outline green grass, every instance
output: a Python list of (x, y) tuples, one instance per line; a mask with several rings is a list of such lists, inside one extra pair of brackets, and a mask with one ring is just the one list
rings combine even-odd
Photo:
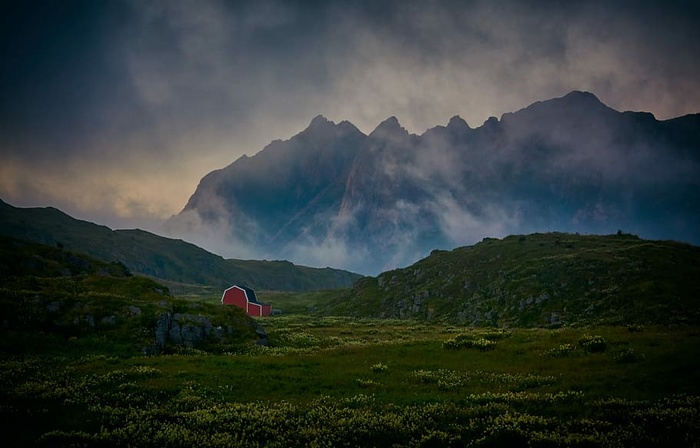
[[(251, 346), (244, 352), (218, 355), (196, 350), (169, 355), (117, 357), (102, 353), (97, 345), (74, 354), (3, 357), (0, 363), (0, 415), (6, 436), (17, 446), (54, 446), (131, 444), (141, 446), (223, 446), (241, 444), (252, 446), (392, 446), (491, 446), (495, 445), (573, 446), (692, 446), (700, 441), (700, 331), (695, 327), (649, 327), (637, 332), (619, 326), (578, 329), (517, 329), (501, 331), (407, 321), (290, 316), (263, 319), (274, 347)], [(444, 349), (444, 342), (461, 335), (494, 341), (493, 350), (483, 351), (474, 348)], [(589, 352), (578, 344), (584, 335), (600, 336), (608, 343), (603, 352)], [(641, 356), (630, 362), (619, 362), (617, 354), (630, 348)], [(575, 347), (565, 356), (551, 354), (564, 343)]]
[[(0, 354), (11, 355), (31, 354), (76, 355), (95, 352), (112, 356), (129, 357), (139, 355), (144, 348), (154, 344), (156, 323), (162, 314), (189, 314), (206, 317), (212, 326), (226, 328), (225, 334), (217, 339), (211, 337), (202, 342), (203, 347), (213, 351), (236, 351), (238, 347), (254, 343), (257, 337), (249, 319), (241, 309), (171, 297), (165, 287), (148, 278), (139, 276), (117, 277), (99, 274), (82, 274), (74, 277), (13, 277), (5, 279), (0, 287), (0, 310), (3, 326), (0, 336)], [(166, 350), (171, 351), (178, 348), (166, 344)]]
[[(256, 291), (257, 298), (262, 302), (271, 304), (274, 310), (278, 310), (283, 315), (315, 315), (331, 301), (343, 293), (343, 289), (324, 290), (303, 292), (260, 290)], [(223, 290), (211, 287), (192, 285), (175, 284), (170, 282), (163, 282), (175, 296), (179, 299), (212, 304), (220, 304)]]
[[(182, 286), (183, 297), (173, 297), (167, 288), (146, 277), (129, 276), (122, 266), (79, 257), (59, 248), (19, 246), (10, 241), (13, 250), (0, 253), (14, 261), (0, 271), (0, 419), (4, 442), (10, 446), (72, 447), (77, 446), (201, 447), (422, 446), (486, 447), (490, 446), (577, 447), (698, 446), (700, 435), (700, 327), (661, 311), (662, 326), (643, 317), (651, 304), (662, 305), (677, 286), (666, 285), (659, 274), (634, 290), (647, 288), (661, 294), (653, 301), (650, 294), (631, 304), (629, 325), (592, 325), (585, 319), (561, 328), (497, 328), (434, 318), (379, 319), (344, 316), (319, 316), (314, 312), (337, 299), (337, 291), (293, 294), (260, 291), (260, 298), (286, 314), (257, 320), (267, 330), (270, 346), (259, 346), (253, 325), (239, 308), (220, 306), (218, 292)], [(156, 319), (165, 312), (206, 316), (214, 326), (235, 328), (228, 341), (208, 341), (194, 348), (169, 345), (161, 356), (144, 356), (142, 346), (154, 343)], [(358, 284), (355, 294), (390, 293), (403, 274), (419, 277), (433, 269), (447, 269), (444, 258), (476, 274), (470, 281), (490, 275), (486, 266), (504, 247), (491, 240), (482, 243), (480, 257), (466, 259), (471, 265), (459, 254), (437, 253), (416, 273), (415, 268)], [(529, 273), (533, 262), (550, 283), (562, 273), (543, 269), (540, 260), (553, 256), (564, 267), (571, 242), (558, 235), (546, 235), (527, 250), (519, 237), (501, 242), (522, 257), (531, 253), (535, 261), (522, 259), (516, 273)], [(573, 269), (602, 274), (601, 259), (646, 243), (624, 235), (585, 247)], [(684, 297), (665, 308), (691, 317), (696, 303)], [(692, 266), (694, 248), (682, 247), (675, 255)], [(523, 290), (526, 277), (498, 272)], [(643, 263), (668, 262), (666, 248)], [(676, 264), (668, 283), (688, 273)], [(428, 277), (437, 291), (450, 292), (434, 278)], [(404, 286), (404, 296), (417, 294)], [(451, 274), (445, 270), (440, 278), (447, 281)]]
[(367, 317), (418, 319), (482, 326), (532, 327), (637, 323), (657, 323), (700, 324), (700, 283), (696, 280), (700, 275), (700, 247), (669, 241), (650, 241), (626, 234), (602, 236), (547, 233), (509, 236), (502, 239), (487, 239), (473, 246), (459, 248), (452, 251), (435, 251), (428, 257), (408, 267), (383, 273), (377, 277), (360, 279), (352, 288), (339, 294), (322, 309), (325, 314)]
[(320, 308), (339, 295), (341, 290), (319, 290), (321, 291), (299, 292), (289, 292), (259, 291), (258, 298), (262, 301), (271, 304), (273, 308), (281, 311), (283, 315), (292, 314), (308, 315), (317, 313)]

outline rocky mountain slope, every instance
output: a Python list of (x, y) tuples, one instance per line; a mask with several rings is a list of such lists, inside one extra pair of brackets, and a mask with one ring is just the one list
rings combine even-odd
[(284, 291), (305, 291), (349, 286), (361, 276), (345, 271), (328, 268), (320, 269), (295, 265), (286, 261), (262, 261), (225, 259), (184, 241), (161, 237), (141, 230), (114, 230), (85, 221), (75, 219), (54, 208), (17, 208), (0, 201), (0, 234), (65, 248), (72, 251), (84, 253), (101, 260), (123, 263), (133, 273), (149, 276), (171, 284), (176, 283), (211, 286), (220, 292), (231, 284), (244, 283), (254, 288)]
[(240, 158), (227, 167), (205, 176), (181, 213), (167, 221), (166, 232), (195, 241), (202, 235), (220, 235), (216, 250), (239, 248), (264, 258), (284, 258), (313, 265), (331, 265), (369, 274), (412, 263), (437, 248), (446, 249), (478, 241), (485, 237), (556, 230), (585, 233), (613, 233), (619, 229), (646, 237), (700, 243), (700, 113), (660, 122), (649, 113), (619, 112), (608, 107), (588, 92), (573, 92), (563, 97), (536, 103), (524, 109), (488, 120), (476, 129), (457, 116), (445, 126), (437, 126), (420, 135), (410, 134), (391, 116), (367, 136), (346, 121), (336, 124), (318, 116), (306, 130), (286, 141), (275, 141), (253, 156)]
[(374, 278), (367, 277), (357, 282), (352, 289), (328, 304), (323, 313), (330, 315), (433, 320), (479, 326), (548, 326), (602, 324), (699, 324), (700, 317), (700, 247), (669, 241), (644, 240), (632, 235), (587, 236), (558, 233), (512, 236), (500, 239), (487, 238), (475, 245), (448, 251), (435, 251), (426, 258), (406, 268), (385, 272)]

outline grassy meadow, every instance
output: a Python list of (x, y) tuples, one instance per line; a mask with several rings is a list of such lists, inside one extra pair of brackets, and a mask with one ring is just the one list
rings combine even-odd
[[(478, 246), (482, 256), (453, 259), (441, 272), (435, 258), (454, 257), (468, 250), (436, 253), (414, 268), (360, 281), (353, 289), (291, 293), (259, 290), (258, 297), (283, 313), (254, 321), (241, 308), (220, 306), (220, 289), (172, 282), (166, 285), (130, 273), (122, 263), (108, 263), (59, 248), (0, 238), (0, 418), (3, 446), (20, 447), (507, 447), (697, 447), (700, 442), (700, 331), (697, 321), (697, 250), (683, 246), (660, 252), (676, 261), (668, 266), (667, 286), (656, 271), (651, 286), (662, 291), (632, 290), (637, 277), (651, 268), (636, 265), (621, 252), (658, 248), (628, 237), (607, 239), (576, 257), (577, 262), (565, 265), (570, 243), (557, 234), (504, 240), (503, 253), (530, 253), (540, 275), (557, 273), (548, 266), (568, 265), (569, 287), (583, 288), (573, 275), (590, 265), (589, 257), (613, 260), (610, 272), (589, 285), (591, 291), (559, 298), (552, 289), (544, 301), (531, 272), (514, 265), (488, 280), (495, 266), (479, 266), (498, 261), (499, 246), (492, 240)], [(472, 268), (472, 280), (459, 283), (465, 292), (478, 283), (494, 315), (512, 312), (509, 293), (498, 285), (516, 285), (524, 298), (522, 314), (538, 321), (536, 306), (569, 309), (568, 317), (555, 325), (472, 325), (452, 320), (455, 313), (422, 317), (419, 309), (457, 301), (456, 279), (465, 265)], [(410, 308), (395, 302), (394, 310), (418, 309), (402, 319), (328, 314), (343, 297), (359, 306), (383, 298), (399, 297), (400, 287), (411, 300)], [(411, 290), (409, 278), (422, 276), (433, 282), (428, 294)], [(593, 320), (586, 311), (575, 320), (575, 305), (591, 303), (590, 316), (604, 315), (604, 320)], [(651, 267), (663, 257), (637, 257)], [(621, 282), (617, 290), (608, 286), (615, 278)], [(603, 289), (628, 292), (604, 295)]]
[(255, 446), (503, 446), (582, 447), (697, 446), (700, 438), (700, 331), (695, 327), (622, 326), (551, 329), (480, 329), (410, 321), (288, 315), (260, 319), (269, 334), (270, 346), (242, 345), (230, 352), (215, 354), (193, 348), (159, 356), (124, 356), (93, 345), (64, 354), (53, 352), (42, 355), (3, 357), (0, 366), (0, 411), (4, 437), (13, 446), (200, 446), (204, 447)]

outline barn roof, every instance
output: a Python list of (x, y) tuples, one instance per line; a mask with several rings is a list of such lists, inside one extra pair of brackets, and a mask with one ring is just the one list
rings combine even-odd
[(245, 291), (248, 298), (248, 301), (252, 303), (260, 303), (258, 301), (254, 290), (250, 288), (243, 285), (234, 285), (237, 287)]

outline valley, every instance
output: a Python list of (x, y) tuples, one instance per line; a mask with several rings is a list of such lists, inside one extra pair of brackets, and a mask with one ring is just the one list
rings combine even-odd
[[(126, 446), (276, 447), (341, 446), (473, 447), (506, 446), (560, 447), (695, 446), (700, 440), (700, 338), (697, 295), (698, 250), (695, 246), (642, 240), (630, 235), (584, 236), (552, 233), (489, 239), (474, 246), (436, 252), (413, 266), (357, 281), (352, 288), (293, 292), (260, 290), (260, 298), (285, 311), (282, 315), (253, 319), (236, 307), (223, 307), (215, 288), (204, 285), (183, 288), (180, 296), (149, 278), (132, 274), (123, 263), (105, 262), (64, 248), (4, 237), (0, 246), (0, 312), (0, 417), (5, 441), (16, 447)], [(582, 296), (556, 305), (573, 309), (556, 324), (539, 318), (552, 315), (546, 304), (556, 301), (556, 294), (528, 314), (533, 320), (464, 322), (437, 312), (378, 317), (364, 303), (385, 304), (387, 310), (405, 309), (388, 305), (398, 289), (409, 298), (414, 292), (406, 274), (442, 292), (456, 276), (449, 266), (472, 267), (460, 274), (459, 285), (482, 282), (485, 292), (494, 286), (484, 283), (492, 273), (510, 272), (510, 283), (525, 291), (538, 285), (524, 280), (558, 275), (546, 259), (560, 265)], [(619, 287), (606, 289), (573, 275), (596, 259), (599, 278), (609, 269)], [(576, 314), (574, 304), (593, 303), (585, 288), (602, 304), (591, 313)], [(428, 294), (425, 303), (441, 310), (454, 301)], [(645, 294), (633, 272), (647, 277), (652, 293)], [(625, 302), (621, 290), (637, 295)], [(481, 271), (469, 263), (483, 259)]]
[(700, 1), (373, 1), (189, 0), (54, 1), (4, 1), (0, 21), (0, 448), (700, 448)]

